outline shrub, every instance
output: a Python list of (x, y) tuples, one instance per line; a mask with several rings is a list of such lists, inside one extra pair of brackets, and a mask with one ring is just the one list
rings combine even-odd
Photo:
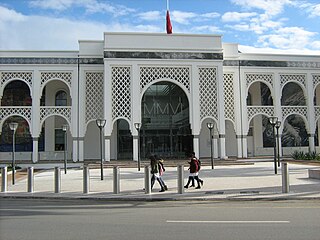
[(296, 160), (320, 160), (320, 155), (315, 152), (316, 151), (305, 153), (302, 151), (294, 151), (291, 155), (292, 158)]

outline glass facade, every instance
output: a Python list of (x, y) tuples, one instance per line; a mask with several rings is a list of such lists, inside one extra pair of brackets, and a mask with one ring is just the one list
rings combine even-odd
[(146, 158), (151, 154), (156, 154), (164, 158), (184, 158), (193, 148), (193, 137), (191, 133), (189, 117), (189, 103), (186, 95), (180, 87), (170, 82), (159, 82), (149, 87), (143, 97), (141, 105), (142, 115), (142, 125), (140, 135), (140, 148), (141, 157)]

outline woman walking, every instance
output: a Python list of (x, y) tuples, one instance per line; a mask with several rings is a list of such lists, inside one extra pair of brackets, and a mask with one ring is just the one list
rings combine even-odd
[[(194, 151), (191, 155), (189, 165), (190, 165), (189, 170), (189, 176), (187, 184), (184, 186), (186, 189), (188, 188), (190, 183), (191, 183), (191, 186), (189, 187), (194, 187), (194, 180), (198, 181), (197, 182), (197, 186), (196, 189), (200, 189), (203, 184), (203, 180), (199, 178), (200, 162), (195, 156), (195, 155)], [(200, 185), (201, 183), (201, 187)]]

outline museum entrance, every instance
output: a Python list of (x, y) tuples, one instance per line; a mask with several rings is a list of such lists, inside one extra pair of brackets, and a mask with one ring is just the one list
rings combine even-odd
[(187, 96), (181, 88), (175, 84), (165, 81), (159, 82), (149, 87), (144, 94), (141, 105), (142, 115), (142, 125), (140, 135), (141, 157), (148, 158), (152, 154), (156, 154), (163, 158), (185, 158), (187, 155), (193, 148), (193, 137), (191, 133), (189, 117), (189, 104)]

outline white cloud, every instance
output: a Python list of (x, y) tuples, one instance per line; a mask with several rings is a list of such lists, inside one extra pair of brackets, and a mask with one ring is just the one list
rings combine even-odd
[(293, 5), (293, 1), (291, 0), (231, 0), (231, 2), (244, 8), (245, 9), (250, 9), (254, 8), (262, 10), (269, 16), (274, 16), (280, 14), (283, 10), (283, 8), (287, 5)]
[(12, 21), (16, 22), (23, 21), (25, 18), (26, 17), (21, 14), (16, 12), (16, 11), (0, 6), (0, 23), (3, 23), (7, 21)]
[[(157, 26), (149, 25), (140, 25), (136, 26), (129, 24), (121, 24), (116, 22), (105, 24), (87, 21), (75, 21), (63, 18), (55, 18), (40, 16), (25, 16), (15, 11), (0, 7), (0, 49), (3, 50), (78, 50), (78, 40), (103, 40), (103, 32), (109, 31), (122, 32), (142, 31), (145, 32), (158, 32), (162, 30)], [(14, 16), (18, 16), (20, 18), (15, 18)], [(6, 16), (4, 21), (4, 16)]]
[(312, 37), (316, 35), (316, 33), (307, 31), (302, 28), (298, 27), (286, 27), (276, 30), (274, 34), (270, 34), (262, 36), (259, 37), (258, 42), (264, 47), (274, 47), (282, 49), (304, 49), (310, 47), (310, 43), (312, 42)]
[(208, 19), (215, 18), (216, 18), (220, 16), (220, 14), (215, 12), (211, 12), (209, 13), (201, 14), (200, 16), (204, 18), (210, 18)]
[(158, 11), (148, 11), (150, 12), (146, 12), (137, 14), (138, 17), (143, 20), (152, 21), (156, 21), (162, 19), (163, 19), (164, 15), (160, 15), (162, 14)]
[(237, 12), (226, 12), (221, 18), (223, 22), (239, 22), (243, 20), (257, 15), (257, 13), (251, 12), (252, 13), (246, 12), (241, 12), (243, 13)]
[(81, 7), (85, 8), (86, 12), (90, 14), (99, 13), (110, 13), (114, 15), (115, 16), (122, 16), (136, 11), (134, 9), (128, 8), (122, 5), (110, 4), (105, 1), (93, 0), (33, 0), (30, 2), (30, 6), (50, 10), (64, 11), (70, 8), (75, 7)]
[(214, 33), (221, 33), (223, 32), (219, 27), (215, 26), (208, 25), (205, 25), (201, 26), (193, 27), (190, 32), (195, 33), (195, 32), (200, 33), (209, 33), (207, 32)]
[(169, 14), (172, 14), (172, 16), (171, 20), (177, 22), (181, 24), (186, 24), (186, 25), (190, 23), (190, 20), (198, 16), (198, 15), (192, 12), (173, 11), (173, 12)]
[(314, 41), (310, 44), (311, 46), (311, 48), (316, 49), (320, 49), (320, 41)]
[(303, 4), (296, 5), (300, 8), (303, 9), (305, 9), (307, 13), (308, 13), (310, 17), (319, 17), (320, 15), (320, 4), (303, 3)]

